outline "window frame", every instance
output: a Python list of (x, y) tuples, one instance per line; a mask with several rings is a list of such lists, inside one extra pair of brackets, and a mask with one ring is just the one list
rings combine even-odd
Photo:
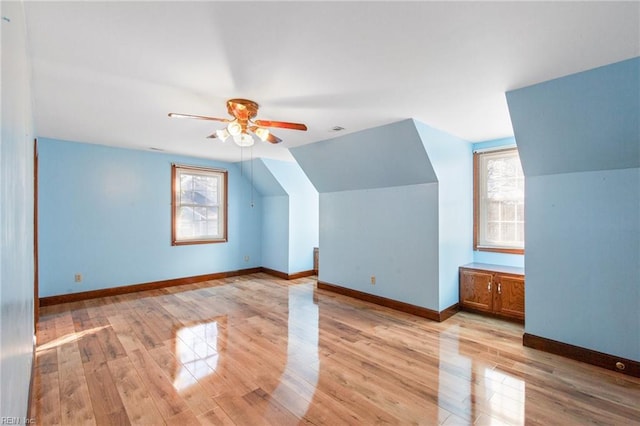
[(524, 243), (522, 248), (515, 247), (485, 246), (480, 244), (480, 204), (481, 200), (480, 187), (480, 157), (484, 154), (495, 154), (501, 152), (507, 152), (514, 151), (519, 154), (516, 146), (515, 147), (501, 148), (479, 151), (473, 153), (473, 208), (474, 212), (473, 225), (473, 250), (491, 252), (523, 255), (525, 252)]
[[(228, 183), (228, 171), (224, 169), (176, 164), (172, 164), (171, 175), (171, 242), (172, 246), (187, 245), (204, 244), (223, 243), (228, 241), (227, 233), (228, 231), (228, 205), (227, 201)], [(218, 216), (222, 215), (221, 225), (222, 229), (218, 236), (211, 238), (204, 238), (178, 239), (177, 230), (178, 210), (182, 205), (179, 201), (180, 186), (179, 177), (184, 169), (187, 173), (190, 171), (194, 174), (216, 175), (221, 177), (221, 182), (218, 188), (220, 194)]]

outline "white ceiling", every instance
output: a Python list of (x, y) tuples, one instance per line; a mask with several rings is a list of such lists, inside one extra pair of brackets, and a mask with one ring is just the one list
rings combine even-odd
[[(504, 93), (506, 91), (640, 55), (640, 2), (406, 2), (27, 2), (25, 6), (31, 58), (36, 131), (38, 136), (139, 149), (159, 148), (169, 152), (230, 161), (240, 161), (240, 148), (205, 138), (223, 123), (167, 118), (168, 112), (228, 117), (224, 101), (233, 97), (247, 97), (262, 105), (257, 118), (307, 123), (308, 132), (273, 129), (284, 142), (276, 146), (257, 141), (252, 155), (280, 159), (292, 158), (286, 149), (411, 117), (469, 141), (480, 141), (513, 135)], [(330, 131), (335, 125), (347, 129), (340, 133)]]

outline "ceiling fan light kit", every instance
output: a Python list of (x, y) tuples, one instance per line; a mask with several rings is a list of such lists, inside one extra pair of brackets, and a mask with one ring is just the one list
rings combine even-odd
[(226, 140), (230, 135), (230, 134), (226, 128), (222, 129), (217, 129), (214, 135), (210, 135), (209, 138), (215, 137), (219, 138), (222, 142), (225, 142)]
[(271, 133), (268, 127), (273, 127), (294, 130), (307, 131), (306, 125), (299, 123), (295, 123), (265, 120), (252, 120), (257, 114), (259, 106), (256, 102), (247, 99), (237, 98), (226, 101), (228, 113), (234, 118), (230, 119), (186, 114), (172, 113), (168, 113), (169, 117), (180, 118), (187, 118), (205, 120), (218, 121), (228, 123), (226, 128), (217, 130), (206, 138), (216, 138), (224, 142), (231, 136), (235, 143), (241, 147), (248, 147), (254, 144), (253, 132), (260, 140), (269, 142), (273, 144), (280, 143), (282, 140)]
[(233, 136), (236, 136), (241, 134), (243, 130), (241, 124), (235, 120), (228, 124), (227, 129), (229, 134)]

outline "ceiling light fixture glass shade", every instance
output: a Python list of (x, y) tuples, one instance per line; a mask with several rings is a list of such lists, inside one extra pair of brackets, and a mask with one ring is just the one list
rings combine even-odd
[(226, 130), (228, 129), (220, 129), (215, 132), (218, 139), (219, 139), (223, 142), (227, 141), (226, 140), (230, 135), (230, 133)]
[(241, 134), (242, 132), (242, 126), (238, 122), (234, 120), (228, 124), (227, 129), (228, 133), (234, 137)]
[(243, 133), (239, 135), (233, 135), (234, 142), (239, 146), (242, 147), (249, 147), (253, 145), (254, 145), (254, 140), (252, 136), (247, 133)]
[(255, 130), (255, 134), (263, 141), (266, 141), (270, 133), (268, 129), (262, 128), (258, 128)]

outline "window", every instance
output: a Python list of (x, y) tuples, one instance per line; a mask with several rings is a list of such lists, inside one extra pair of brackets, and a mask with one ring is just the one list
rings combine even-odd
[(491, 151), (474, 154), (474, 250), (514, 253), (520, 254), (524, 253), (524, 177), (517, 149), (510, 149)]
[(227, 171), (214, 169), (174, 165), (172, 167), (172, 245), (227, 242), (227, 205), (226, 201), (227, 185)]

